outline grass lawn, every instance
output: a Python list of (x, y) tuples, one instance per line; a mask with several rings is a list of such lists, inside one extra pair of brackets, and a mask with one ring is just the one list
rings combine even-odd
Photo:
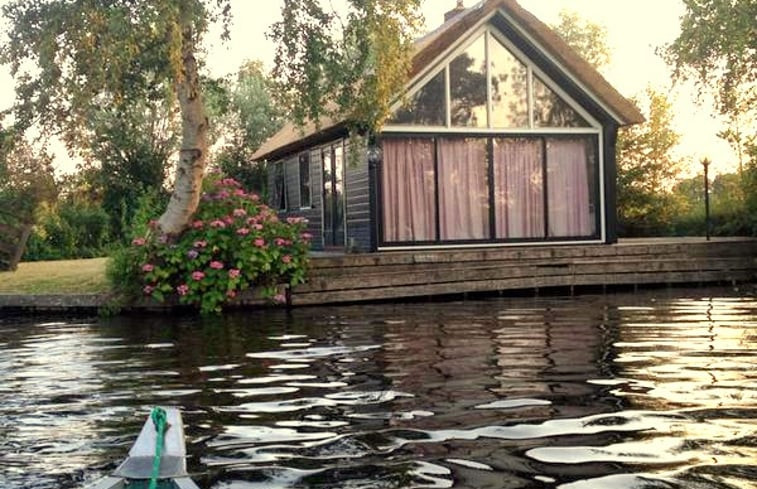
[(107, 258), (98, 258), (94, 259), (72, 260), (21, 263), (16, 272), (0, 272), (0, 294), (74, 294), (103, 293), (108, 291), (109, 287), (105, 275), (105, 269)]

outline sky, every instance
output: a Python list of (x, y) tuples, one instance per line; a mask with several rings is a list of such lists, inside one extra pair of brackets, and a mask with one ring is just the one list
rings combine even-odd
[[(583, 18), (606, 28), (611, 52), (611, 64), (602, 71), (608, 81), (625, 96), (631, 97), (642, 93), (647, 86), (668, 95), (675, 114), (674, 127), (683, 136), (676, 153), (689, 164), (687, 173), (691, 175), (700, 170), (699, 160), (706, 156), (713, 160), (712, 170), (718, 172), (733, 171), (736, 167), (735, 155), (728, 145), (715, 135), (724, 127), (722, 121), (712, 115), (714, 111), (708, 101), (699, 106), (695, 101), (695, 91), (691, 85), (671, 87), (671, 76), (669, 68), (655, 52), (657, 48), (673, 41), (680, 31), (680, 18), (685, 11), (681, 0), (636, 0), (632, 2), (617, 0), (519, 0), (520, 4), (547, 24), (558, 23), (558, 13), (564, 9), (576, 12)], [(231, 40), (226, 42), (221, 42), (217, 30), (206, 35), (207, 65), (212, 75), (221, 76), (235, 72), (245, 60), (260, 59), (270, 68), (273, 62), (275, 47), (265, 36), (271, 24), (280, 18), (280, 10), (284, 0), (230, 0), (232, 9)], [(429, 31), (443, 22), (444, 12), (453, 8), (457, 0), (424, 0), (422, 10)], [(13, 81), (6, 67), (0, 66), (0, 110), (11, 106), (14, 97)], [(60, 173), (73, 171), (75, 163), (59, 149), (56, 153), (56, 163)], [(478, 0), (465, 0), (465, 7), (473, 6)], [(1, 6), (9, 0), (0, 0)]]

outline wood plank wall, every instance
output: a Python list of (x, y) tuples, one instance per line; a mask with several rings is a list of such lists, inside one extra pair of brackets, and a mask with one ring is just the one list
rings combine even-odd
[(727, 239), (708, 242), (694, 239), (661, 239), (657, 240), (627, 240), (615, 245), (591, 245), (497, 248), (441, 251), (390, 252), (313, 258), (311, 266), (309, 282), (292, 290), (292, 305), (308, 305), (381, 300), (477, 292), (490, 292), (559, 287), (661, 284), (684, 284), (748, 282), (757, 280), (757, 239)]

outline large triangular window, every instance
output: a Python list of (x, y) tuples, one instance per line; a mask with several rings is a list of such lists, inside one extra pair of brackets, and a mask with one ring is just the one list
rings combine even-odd
[(529, 102), (528, 93), (529, 71), (526, 65), (522, 63), (494, 36), (490, 36), (489, 51), (489, 78), (491, 86), (491, 127), (498, 128), (529, 128)]
[(459, 52), (431, 78), (411, 94), (389, 120), (388, 126), (414, 126), (481, 129), (587, 128), (592, 126), (573, 103), (568, 102), (537, 74), (538, 69), (531, 62), (525, 62), (522, 54), (517, 55), (497, 33), (487, 30)]
[(582, 116), (557, 94), (537, 77), (533, 76), (533, 85), (534, 127), (547, 127), (551, 128), (568, 127), (588, 127), (590, 126)]
[(487, 114), (487, 89), (486, 46), (485, 37), (482, 36), (453, 60), (449, 65), (450, 109), (450, 118), (452, 126), (459, 127), (487, 127), (488, 123)]
[(419, 90), (413, 95), (409, 97), (403, 106), (395, 113), (394, 117), (390, 119), (390, 124), (401, 125), (436, 126), (446, 126), (446, 105), (445, 72), (441, 71), (429, 81)]

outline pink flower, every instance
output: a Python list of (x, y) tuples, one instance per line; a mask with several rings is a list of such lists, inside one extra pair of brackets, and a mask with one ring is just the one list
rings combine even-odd
[(150, 294), (151, 296), (155, 289), (155, 287), (150, 285), (146, 285), (143, 289), (144, 294), (149, 296)]
[(233, 279), (240, 277), (241, 273), (242, 272), (238, 269), (230, 269), (228, 273), (229, 277)]
[(292, 256), (290, 255), (286, 255), (282, 256), (282, 262), (286, 264), (290, 264), (292, 261)]
[(312, 240), (313, 236), (311, 233), (305, 232), (301, 234), (301, 238), (306, 241)]
[(137, 246), (144, 246), (146, 242), (145, 238), (137, 237), (139, 238), (135, 238), (132, 242), (132, 245)]
[(197, 248), (203, 248), (207, 247), (207, 241), (203, 240), (201, 241), (197, 241), (194, 243), (194, 247)]
[(243, 197), (247, 195), (246, 191), (243, 189), (238, 189), (233, 192), (234, 196)]
[(226, 223), (224, 221), (220, 220), (215, 220), (211, 222), (210, 225), (213, 228), (219, 228), (221, 229), (226, 227)]
[(224, 268), (224, 264), (222, 262), (218, 261), (212, 261), (210, 264), (210, 268), (211, 268), (215, 270), (220, 270)]
[(307, 223), (308, 222), (306, 218), (300, 217), (290, 217), (288, 218), (287, 219), (287, 223), (291, 225), (303, 223)]
[(192, 227), (195, 229), (202, 229), (204, 226), (204, 222), (201, 220), (196, 220), (192, 223)]
[(205, 274), (203, 272), (199, 271), (194, 271), (191, 276), (193, 280), (197, 281), (201, 281), (205, 276)]
[(247, 215), (247, 212), (242, 208), (238, 208), (233, 210), (233, 215), (236, 217), (243, 217)]
[(226, 178), (222, 180), (221, 180), (220, 184), (224, 186), (235, 187), (239, 187), (240, 183), (234, 179), (232, 178)]
[(144, 264), (142, 267), (142, 271), (148, 273), (153, 271), (155, 267), (151, 264)]
[(257, 223), (252, 225), (253, 229), (257, 230), (258, 231), (262, 231), (264, 227), (262, 224)]
[(237, 292), (233, 290), (231, 290), (227, 291), (227, 294), (226, 294), (229, 299), (233, 299), (237, 296)]
[(286, 240), (282, 238), (279, 237), (274, 240), (274, 242), (276, 245), (277, 246), (283, 246), (286, 244)]
[(249, 234), (250, 232), (251, 231), (247, 228), (239, 228), (236, 232), (237, 234), (241, 236), (245, 236)]
[(183, 296), (187, 295), (189, 291), (189, 287), (185, 284), (181, 284), (183, 285), (179, 285), (176, 289), (177, 293), (181, 296)]
[(259, 238), (255, 240), (254, 241), (254, 245), (257, 247), (261, 248), (265, 247), (266, 244), (264, 239), (260, 238)]
[(158, 227), (158, 221), (154, 219), (149, 221), (148, 226), (152, 229), (157, 229)]
[(283, 294), (279, 294), (275, 296), (274, 295), (273, 300), (277, 303), (282, 304), (286, 302), (286, 296)]
[(260, 199), (259, 195), (255, 194), (252, 194), (248, 197), (254, 202), (259, 202), (260, 200)]
[(223, 190), (216, 195), (217, 199), (222, 200), (227, 199), (230, 195), (229, 191)]
[(228, 225), (230, 225), (234, 222), (234, 218), (231, 216), (225, 216), (223, 219), (224, 222)]

